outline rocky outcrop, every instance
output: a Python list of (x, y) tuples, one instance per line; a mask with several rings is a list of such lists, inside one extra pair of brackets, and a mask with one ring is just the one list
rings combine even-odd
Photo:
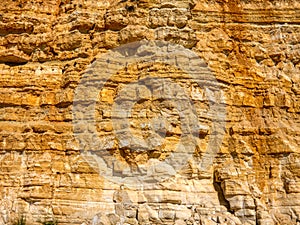
[[(297, 1), (237, 0), (230, 1), (132, 0), (115, 1), (73, 0), (49, 0), (41, 1), (5, 0), (0, 7), (0, 224), (10, 224), (23, 214), (31, 225), (47, 219), (56, 219), (62, 224), (292, 224), (300, 224), (300, 116), (300, 71), (300, 29), (300, 5)], [(162, 51), (177, 53), (171, 46), (178, 45), (198, 56), (202, 61), (195, 64), (176, 55), (178, 61), (168, 64), (163, 60), (141, 62), (124, 66), (106, 80), (95, 80), (90, 81), (101, 85), (95, 107), (97, 142), (101, 143), (101, 151), (91, 151), (86, 155), (77, 137), (89, 130), (95, 132), (92, 127), (74, 126), (75, 119), (85, 115), (74, 114), (74, 100), (79, 86), (89, 72), (94, 75), (108, 68), (97, 67), (97, 62), (113, 49), (134, 42), (147, 40), (171, 44)], [(130, 173), (138, 171), (154, 179), (151, 186), (140, 187), (112, 181), (102, 174), (110, 170), (115, 177), (126, 177)], [(186, 163), (180, 169), (164, 164), (173, 154), (187, 151), (192, 149), (193, 158), (176, 157)], [(132, 48), (117, 52), (120, 57), (136, 55), (142, 58), (152, 54), (151, 50), (140, 48), (139, 52), (131, 53)], [(130, 124), (130, 135), (146, 141), (133, 145), (127, 142), (128, 135), (121, 132), (126, 123)], [(183, 125), (193, 114), (197, 115), (197, 132), (192, 132)], [(187, 65), (189, 72), (196, 68), (201, 68), (199, 81), (175, 65)], [(104, 160), (107, 171), (99, 171), (99, 154)], [(77, 102), (75, 107), (89, 108), (88, 102)], [(213, 164), (203, 169), (203, 157)], [(117, 68), (118, 57), (107, 64)], [(167, 90), (177, 96), (170, 99), (165, 96)], [(187, 102), (191, 103), (193, 109), (189, 116)], [(146, 168), (149, 162), (159, 166)], [(85, 92), (86, 96), (96, 90), (90, 89)], [(218, 117), (224, 108), (226, 116)], [(121, 114), (130, 108), (130, 115)], [(192, 127), (194, 120), (187, 122)], [(221, 123), (225, 126), (214, 126)]]

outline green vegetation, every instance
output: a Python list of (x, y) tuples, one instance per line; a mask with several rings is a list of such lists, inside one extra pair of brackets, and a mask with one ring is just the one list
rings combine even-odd
[(42, 222), (39, 222), (43, 225), (58, 225), (58, 221), (55, 219), (51, 220), (46, 220)]
[(23, 215), (21, 216), (20, 217), (17, 221), (12, 224), (14, 225), (26, 225), (26, 217), (24, 217)]
[[(37, 221), (43, 225), (58, 225), (58, 220), (56, 219), (46, 219), (43, 221), (39, 220)], [(11, 224), (14, 225), (27, 225), (26, 221), (26, 217), (22, 215), (13, 223)]]

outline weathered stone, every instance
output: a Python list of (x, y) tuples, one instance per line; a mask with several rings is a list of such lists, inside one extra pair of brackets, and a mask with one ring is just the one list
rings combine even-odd
[[(287, 3), (281, 0), (267, 1), (145, 0), (135, 1), (123, 0), (23, 1), (4, 1), (0, 8), (0, 224), (14, 224), (20, 215), (25, 215), (29, 224), (36, 225), (39, 219), (57, 218), (60, 224), (257, 224), (298, 224), (300, 219), (299, 182), (300, 173), (299, 140), (300, 87), (299, 16), (300, 4), (294, 0)], [(171, 45), (158, 44), (160, 53), (165, 53), (164, 57), (150, 59), (156, 52), (157, 46), (135, 48), (129, 47), (116, 52), (116, 57), (102, 59), (104, 54), (117, 47), (136, 41), (155, 40), (178, 44), (193, 51), (202, 61), (196, 60), (192, 53), (187, 57), (182, 49), (176, 49)], [(146, 175), (149, 186), (142, 185), (135, 179), (136, 184), (125, 179), (136, 178), (137, 174)], [(148, 59), (141, 62), (121, 65), (128, 57), (133, 55), (138, 59)], [(80, 91), (81, 99), (74, 100), (78, 85), (90, 84), (89, 88)], [(75, 118), (86, 118), (78, 126), (74, 126)], [(98, 96), (94, 110), (91, 100), (94, 96)], [(123, 181), (110, 180), (108, 174)], [(171, 64), (160, 62), (167, 59), (173, 60)], [(110, 77), (96, 77), (103, 72)], [(226, 118), (221, 112), (223, 107), (226, 112)], [(87, 136), (91, 133), (96, 133), (91, 139)], [(102, 60), (102, 67), (96, 63)], [(90, 80), (84, 78), (88, 73)], [(211, 163), (210, 169), (204, 167)], [(222, 140), (218, 139), (224, 133)]]

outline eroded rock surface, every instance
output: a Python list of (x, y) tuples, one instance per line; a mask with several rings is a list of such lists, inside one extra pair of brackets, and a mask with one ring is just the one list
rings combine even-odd
[[(0, 5), (0, 215), (0, 224), (10, 224), (21, 215), (25, 215), (29, 224), (38, 224), (39, 220), (55, 218), (62, 224), (262, 224), (300, 224), (300, 70), (300, 5), (298, 1), (236, 0), (229, 1), (183, 0), (96, 1), (92, 0), (47, 0), (43, 1), (5, 0)], [(183, 71), (173, 66), (160, 63), (143, 63), (126, 66), (111, 77), (99, 92), (99, 99), (95, 112), (97, 119), (97, 132), (106, 153), (115, 157), (118, 163), (112, 165), (113, 173), (126, 176), (124, 164), (143, 170), (141, 165), (150, 160), (164, 161), (174, 151), (184, 132), (180, 116), (180, 101), (173, 103), (165, 99), (153, 98), (160, 89), (152, 88), (161, 83), (148, 85), (146, 80), (140, 82), (139, 97), (131, 111), (130, 122), (132, 134), (145, 138), (152, 151), (131, 151), (122, 133), (117, 139), (110, 110), (120, 93), (128, 98), (121, 101), (135, 101), (137, 93), (124, 88), (129, 84), (145, 77), (167, 78), (184, 89), (198, 114), (200, 126), (193, 160), (188, 161), (182, 170), (173, 172), (168, 166), (156, 168), (155, 173), (168, 174), (168, 179), (156, 183), (151, 188), (135, 189), (125, 184), (112, 183), (98, 173), (92, 162), (83, 157), (74, 133), (84, 132), (85, 127), (74, 131), (72, 110), (75, 91), (89, 66), (110, 50), (128, 43), (143, 40), (158, 40), (180, 45), (196, 53), (209, 67), (224, 95), (224, 99), (219, 103), (226, 109), (226, 125), (223, 130), (224, 134), (221, 144), (215, 143), (219, 153), (213, 159), (213, 165), (204, 172), (198, 162), (205, 152), (212, 134), (213, 116), (208, 113), (214, 102), (208, 99), (209, 94)], [(166, 141), (160, 145), (155, 145), (161, 137), (151, 133), (151, 123)], [(182, 146), (188, 147), (191, 140), (187, 139)], [(206, 85), (215, 86), (208, 79)]]

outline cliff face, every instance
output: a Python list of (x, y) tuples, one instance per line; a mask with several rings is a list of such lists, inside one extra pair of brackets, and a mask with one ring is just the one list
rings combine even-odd
[[(38, 220), (57, 218), (60, 224), (198, 224), (300, 224), (300, 218), (300, 86), (300, 5), (298, 1), (236, 0), (195, 1), (163, 0), (118, 1), (68, 0), (4, 0), (0, 6), (0, 210), (0, 224), (9, 224), (21, 215), (25, 215), (29, 224), (37, 224)], [(140, 171), (145, 169), (147, 176), (153, 171), (151, 186), (133, 186), (125, 180), (115, 182), (102, 174), (97, 163), (97, 151), (85, 156), (84, 152), (93, 148), (82, 146), (78, 137), (90, 128), (84, 125), (74, 128), (74, 107), (78, 109), (90, 107), (84, 97), (74, 105), (74, 98), (84, 76), (91, 70), (94, 76), (108, 68), (97, 67), (97, 62), (116, 47), (129, 51), (128, 43), (146, 40), (166, 41), (156, 43), (160, 51), (175, 54), (177, 63), (168, 64), (163, 60), (140, 62), (124, 66), (101, 83), (95, 109), (96, 130), (107, 170), (112, 170), (111, 176), (125, 178), (127, 171)], [(180, 170), (168, 164), (150, 171), (147, 162), (165, 162), (174, 154), (191, 148), (192, 159), (176, 156), (184, 165)], [(189, 61), (180, 62), (180, 53), (165, 46), (165, 42), (182, 46), (181, 52), (196, 53), (201, 62), (194, 65)], [(193, 124), (196, 118), (187, 116), (186, 102), (191, 102), (199, 125), (196, 134), (187, 137), (184, 123)], [(121, 132), (126, 123), (131, 125), (129, 135), (142, 138), (147, 146), (143, 151), (142, 144), (134, 148), (127, 140), (129, 136)], [(200, 68), (201, 72), (199, 80), (176, 65), (186, 65), (190, 68)], [(211, 166), (202, 167), (203, 157), (213, 161)], [(169, 90), (176, 96), (169, 99), (160, 94)], [(145, 59), (149, 52), (144, 56), (141, 46), (136, 56)], [(79, 97), (94, 91), (89, 89)], [(191, 123), (184, 118), (194, 118)], [(157, 179), (159, 174), (167, 179)], [(130, 116), (122, 115), (125, 110)], [(93, 61), (96, 66), (90, 70)], [(116, 66), (109, 62), (105, 65)], [(215, 97), (221, 92), (223, 96)], [(180, 96), (184, 91), (185, 97)]]

